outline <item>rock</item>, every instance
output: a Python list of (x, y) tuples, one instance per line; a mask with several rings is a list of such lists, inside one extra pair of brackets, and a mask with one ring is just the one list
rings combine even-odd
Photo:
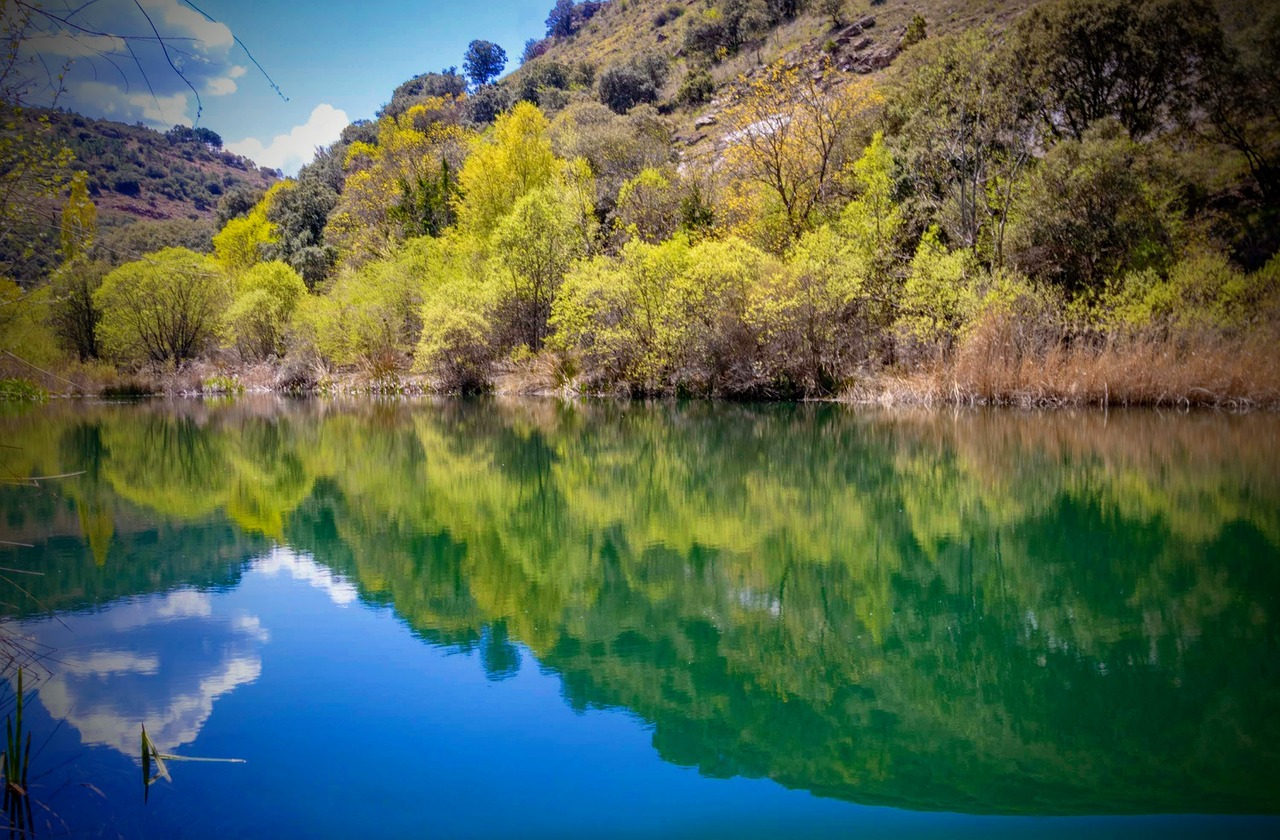
[(717, 115), (713, 114), (706, 114), (696, 119), (694, 123), (695, 128), (701, 128), (716, 125), (718, 121)]

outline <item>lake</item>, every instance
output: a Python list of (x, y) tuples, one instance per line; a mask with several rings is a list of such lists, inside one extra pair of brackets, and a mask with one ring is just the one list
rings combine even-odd
[[(0, 716), (14, 714), (17, 664), (26, 684), (23, 725), (32, 735), (28, 788), (37, 835), (156, 837), (585, 837), (1212, 836), (1280, 833), (1280, 417), (1139, 412), (875, 411), (844, 406), (464, 400), (396, 402), (263, 398), (118, 404), (60, 401), (0, 415), (0, 652), (8, 662)], [(243, 759), (243, 763), (166, 761), (169, 777), (143, 784), (142, 726), (162, 756)]]

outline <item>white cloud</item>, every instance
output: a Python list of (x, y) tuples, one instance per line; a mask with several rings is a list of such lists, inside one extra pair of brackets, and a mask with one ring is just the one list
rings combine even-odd
[(311, 161), (316, 148), (330, 144), (338, 139), (342, 130), (350, 123), (346, 113), (328, 104), (321, 104), (313, 110), (306, 123), (295, 127), (287, 134), (276, 135), (267, 145), (256, 138), (249, 138), (236, 142), (226, 144), (227, 150), (248, 157), (259, 165), (283, 170), (287, 174), (293, 174), (303, 165)]
[(220, 698), (259, 679), (262, 672), (260, 649), (268, 635), (256, 616), (238, 613), (229, 616), (215, 614), (211, 595), (194, 590), (178, 590), (171, 593), (118, 602), (99, 611), (24, 622), (19, 627), (37, 644), (57, 651), (57, 665), (39, 683), (38, 699), (54, 719), (62, 719), (77, 730), (85, 745), (107, 745), (137, 760), (140, 724), (163, 753), (195, 741)]
[(211, 79), (206, 83), (206, 92), (211, 95), (216, 96), (222, 96), (232, 94), (237, 91), (237, 84), (233, 79), (224, 77)]
[(147, 11), (149, 15), (159, 12), (163, 21), (171, 27), (192, 37), (201, 48), (207, 51), (211, 49), (229, 49), (233, 44), (234, 40), (230, 29), (224, 24), (209, 20), (189, 7), (179, 4), (178, 0), (141, 0), (141, 4)]
[(358, 600), (358, 592), (354, 585), (327, 569), (317, 564), (312, 557), (295, 553), (285, 548), (277, 548), (254, 565), (255, 571), (266, 575), (275, 576), (287, 572), (294, 579), (308, 584), (325, 592), (336, 606), (345, 607)]

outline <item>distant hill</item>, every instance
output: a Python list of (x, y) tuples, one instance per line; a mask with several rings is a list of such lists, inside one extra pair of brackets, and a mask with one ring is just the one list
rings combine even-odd
[(66, 144), (75, 155), (74, 169), (87, 172), (89, 191), (99, 211), (100, 225), (113, 226), (136, 219), (213, 219), (221, 196), (241, 185), (263, 190), (281, 177), (279, 171), (258, 167), (253, 161), (222, 149), (222, 139), (209, 129), (178, 126), (164, 133), (141, 126), (85, 117), (71, 112), (46, 112), (57, 138)]
[[(218, 205), (223, 196), (235, 190), (261, 192), (281, 177), (279, 171), (258, 167), (253, 161), (223, 149), (221, 137), (209, 129), (178, 126), (164, 133), (142, 126), (91, 118), (65, 111), (26, 109), (22, 115), (35, 133), (37, 121), (47, 120), (49, 138), (69, 148), (75, 157), (70, 168), (87, 174), (87, 185), (98, 212), (99, 241), (120, 239), (156, 244), (187, 244), (196, 228), (195, 241), (206, 241), (215, 227)], [(6, 264), (9, 276), (21, 283), (32, 283), (44, 276), (59, 260), (58, 220), (65, 195), (26, 208), (26, 216), (0, 240), (0, 264)], [(155, 233), (135, 229), (133, 222), (160, 223)]]

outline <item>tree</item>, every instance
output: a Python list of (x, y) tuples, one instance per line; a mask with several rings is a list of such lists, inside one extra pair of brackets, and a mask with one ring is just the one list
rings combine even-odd
[(99, 357), (99, 347), (96, 332), (101, 316), (101, 311), (94, 298), (94, 294), (112, 267), (104, 262), (89, 259), (83, 254), (77, 254), (53, 272), (49, 282), (51, 297), (48, 318), (49, 325), (64, 349), (82, 361)]
[(324, 239), (339, 249), (344, 266), (357, 266), (373, 258), (387, 258), (398, 244), (413, 236), (438, 235), (453, 219), (453, 204), (457, 191), (457, 177), (473, 135), (461, 125), (460, 103), (451, 98), (436, 97), (415, 105), (401, 115), (379, 119), (376, 144), (358, 142), (348, 147), (346, 158), (347, 176), (343, 191), (329, 219)]
[(910, 265), (902, 296), (903, 315), (899, 320), (899, 327), (919, 341), (937, 345), (942, 352), (948, 349), (966, 318), (976, 310), (978, 299), (970, 281), (972, 256), (967, 250), (948, 251), (940, 241), (936, 227), (930, 227), (921, 239)]
[(493, 132), (477, 142), (462, 167), (459, 177), (461, 195), (457, 205), (459, 225), (482, 241), (487, 239), (499, 222), (514, 206), (522, 195), (552, 183), (560, 169), (551, 147), (548, 122), (539, 109), (530, 103), (521, 102), (497, 119)]
[(1163, 268), (1172, 256), (1173, 233), (1180, 227), (1178, 207), (1179, 180), (1149, 149), (1131, 139), (1117, 120), (1104, 120), (1087, 131), (1082, 140), (1064, 140), (1052, 147), (1039, 167), (1025, 178), (1026, 200), (1011, 222), (1009, 252), (1013, 265), (1035, 279), (1049, 281), (1071, 292), (1101, 291), (1107, 281), (1129, 272)]
[(679, 185), (671, 182), (679, 176), (648, 167), (624, 183), (618, 194), (616, 217), (616, 222), (622, 233), (630, 237), (637, 237), (647, 242), (656, 243), (669, 239), (674, 235), (681, 222), (680, 208), (684, 195)]
[(227, 340), (237, 348), (244, 359), (264, 359), (282, 352), (286, 327), (297, 305), (307, 293), (306, 285), (296, 271), (283, 262), (274, 261), (257, 264), (236, 279), (235, 299), (222, 319)]
[(499, 346), (514, 347), (522, 344), (535, 352), (541, 349), (548, 332), (547, 325), (555, 295), (565, 274), (572, 262), (585, 253), (587, 244), (579, 227), (580, 214), (570, 193), (553, 186), (538, 189), (523, 195), (495, 230), (493, 239), (502, 301), (499, 305), (499, 318), (509, 335), (499, 338)]
[(820, 12), (831, 20), (832, 27), (838, 27), (842, 25), (843, 20), (844, 0), (819, 0), (818, 7)]
[(623, 64), (611, 66), (601, 73), (599, 81), (599, 100), (616, 113), (624, 114), (637, 104), (655, 102), (666, 77), (666, 62), (661, 57), (651, 55)]
[(220, 318), (231, 299), (231, 280), (214, 260), (182, 248), (168, 248), (117, 268), (108, 275), (92, 297), (103, 313), (98, 328), (98, 339), (104, 352), (113, 358), (123, 361), (147, 360), (178, 363), (193, 358), (215, 343)]
[(598, 211), (606, 216), (614, 209), (619, 191), (625, 181), (637, 175), (645, 168), (662, 168), (670, 163), (672, 152), (672, 127), (652, 106), (638, 105), (624, 115), (617, 114), (600, 102), (580, 101), (570, 105), (558, 114), (551, 128), (552, 147), (563, 158), (570, 160), (581, 158), (587, 161), (596, 182), (595, 204)]
[(495, 79), (504, 70), (507, 60), (506, 52), (498, 45), (484, 40), (473, 40), (469, 45), (464, 57), (463, 67), (465, 73), (476, 88), (482, 87)]
[(980, 256), (996, 266), (1002, 262), (1006, 225), (1015, 203), (1020, 175), (1031, 160), (1039, 139), (1031, 113), (1031, 93), (1011, 64), (1011, 58), (987, 30), (972, 30), (957, 36), (928, 40), (916, 46), (900, 61), (887, 111), (896, 154), (909, 176), (922, 227), (936, 222), (950, 243), (978, 250)]
[(1262, 14), (1260, 22), (1236, 43), (1225, 45), (1220, 55), (1206, 66), (1200, 77), (1196, 100), (1205, 109), (1205, 120), (1196, 126), (1214, 140), (1238, 151), (1244, 158), (1261, 195), (1273, 208), (1280, 204), (1280, 9), (1272, 8)]
[(265, 258), (264, 249), (278, 240), (275, 226), (267, 219), (267, 210), (275, 195), (292, 187), (293, 182), (280, 182), (272, 187), (246, 215), (231, 219), (213, 239), (215, 257), (226, 271), (236, 274), (246, 271)]
[(750, 188), (761, 189), (775, 204), (781, 227), (781, 241), (773, 245), (782, 249), (810, 227), (815, 212), (839, 196), (839, 177), (855, 148), (853, 140), (870, 108), (880, 100), (865, 78), (834, 85), (837, 70), (829, 62), (820, 78), (780, 64), (772, 66), (751, 84), (742, 100), (725, 111), (723, 122), (728, 129), (725, 161), (728, 169), (740, 179), (732, 195), (736, 201), (748, 203), (738, 214), (752, 216), (764, 208), (751, 203)]
[(1168, 125), (1191, 106), (1199, 67), (1220, 49), (1221, 32), (1216, 12), (1209, 0), (1057, 0), (1034, 7), (1019, 23), (1016, 32), (1022, 73), (1041, 94), (1040, 115), (1054, 133), (1081, 139), (1091, 123), (1111, 115), (1134, 137), (1139, 140)]
[(64, 262), (86, 252), (92, 247), (97, 231), (97, 209), (88, 192), (85, 173), (79, 172), (73, 176), (69, 195), (61, 214), (60, 236)]
[(548, 37), (559, 36), (568, 36), (574, 33), (574, 4), (572, 0), (557, 0), (550, 11), (546, 23)]
[(390, 116), (394, 117), (404, 113), (411, 107), (424, 101), (440, 97), (451, 97), (458, 98), (465, 95), (467, 88), (466, 77), (456, 72), (455, 66), (438, 71), (418, 75), (400, 85), (394, 90), (390, 102), (378, 113), (378, 117)]
[(49, 324), (65, 349), (83, 361), (98, 356), (98, 348), (95, 331), (101, 314), (93, 299), (93, 293), (100, 285), (109, 268), (102, 263), (89, 260), (87, 256), (96, 236), (97, 209), (88, 194), (84, 173), (73, 175), (70, 195), (62, 211), (61, 237), (64, 262), (50, 277), (52, 296), (49, 314)]
[(329, 150), (318, 155), (316, 161), (300, 170), (295, 184), (290, 188), (278, 191), (267, 209), (267, 218), (275, 227), (278, 241), (264, 248), (264, 255), (271, 259), (282, 260), (297, 270), (309, 288), (315, 288), (328, 274), (337, 260), (338, 251), (325, 237), (325, 227), (339, 200), (339, 195), (333, 184), (328, 157), (335, 155), (335, 151)]

